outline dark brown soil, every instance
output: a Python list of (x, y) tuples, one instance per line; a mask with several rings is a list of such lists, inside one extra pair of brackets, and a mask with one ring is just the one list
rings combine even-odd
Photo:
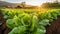
[[(6, 26), (6, 20), (3, 18), (3, 15), (2, 12), (0, 12), (0, 34), (8, 34), (8, 32), (10, 32), (10, 29)], [(1, 11), (1, 10), (0, 10)], [(2, 23), (2, 24), (1, 24)]]
[(53, 23), (52, 21), (50, 26), (46, 26), (46, 30), (47, 30), (46, 34), (60, 34), (60, 16), (58, 16), (58, 19), (53, 21)]

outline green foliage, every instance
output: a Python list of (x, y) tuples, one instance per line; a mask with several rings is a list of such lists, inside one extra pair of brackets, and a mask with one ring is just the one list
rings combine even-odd
[(41, 7), (46, 8), (60, 8), (60, 6), (59, 2), (57, 3), (51, 3), (47, 2), (49, 3), (43, 3), (41, 6)]
[[(6, 25), (11, 29), (12, 29), (11, 32), (8, 33), (8, 34), (45, 34), (46, 33), (46, 29), (45, 28), (46, 25), (50, 25), (50, 23), (49, 22), (53, 21), (53, 19), (57, 19), (57, 16), (59, 16), (60, 15), (60, 9), (59, 10), (56, 10), (56, 9), (55, 10), (43, 11), (36, 15), (35, 12), (33, 10), (32, 11), (31, 10), (29, 11), (29, 10), (26, 10), (24, 11), (24, 9), (20, 9), (20, 10), (12, 10), (11, 8), (9, 11), (8, 9), (3, 9), (2, 12), (4, 14), (4, 18), (8, 20), (6, 20)], [(31, 12), (30, 11), (31, 11)], [(32, 12), (33, 11), (33, 12)]]
[(40, 20), (39, 25), (40, 25), (44, 26), (49, 25), (49, 20), (47, 19), (45, 19), (41, 21)]
[(33, 33), (35, 34), (45, 34), (46, 32), (45, 27), (43, 26), (39, 26), (41, 27), (37, 28), (36, 32)]
[(13, 28), (13, 30), (9, 33), (7, 34), (24, 34), (26, 30), (26, 27), (24, 26), (21, 26)]

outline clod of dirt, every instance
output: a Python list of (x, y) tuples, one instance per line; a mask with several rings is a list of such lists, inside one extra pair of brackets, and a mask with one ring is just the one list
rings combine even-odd
[(0, 25), (1, 27), (2, 23), (0, 20)]

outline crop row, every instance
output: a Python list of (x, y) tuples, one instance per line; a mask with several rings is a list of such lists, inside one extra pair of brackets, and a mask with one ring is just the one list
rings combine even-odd
[(11, 30), (12, 28), (11, 32), (7, 33), (10, 34), (45, 34), (46, 32), (45, 26), (48, 25), (50, 25), (50, 23), (48, 23), (53, 21), (53, 19), (57, 19), (57, 15), (58, 17), (60, 14), (60, 10), (55, 10), (43, 11), (42, 11), (37, 14), (38, 13), (34, 13), (38, 11), (31, 10), (31, 13), (28, 9), (27, 12), (23, 10), (22, 11), (20, 10), (8, 10), (4, 9), (2, 10), (1, 10), (3, 14), (5, 19), (6, 19), (6, 24)]

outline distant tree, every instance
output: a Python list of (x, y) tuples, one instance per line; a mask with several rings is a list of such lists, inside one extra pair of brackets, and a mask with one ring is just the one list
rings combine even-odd
[(23, 2), (21, 4), (24, 8), (26, 4), (26, 2)]
[(55, 0), (54, 3), (58, 3), (58, 0)]
[(23, 8), (21, 6), (17, 6), (16, 8)]

